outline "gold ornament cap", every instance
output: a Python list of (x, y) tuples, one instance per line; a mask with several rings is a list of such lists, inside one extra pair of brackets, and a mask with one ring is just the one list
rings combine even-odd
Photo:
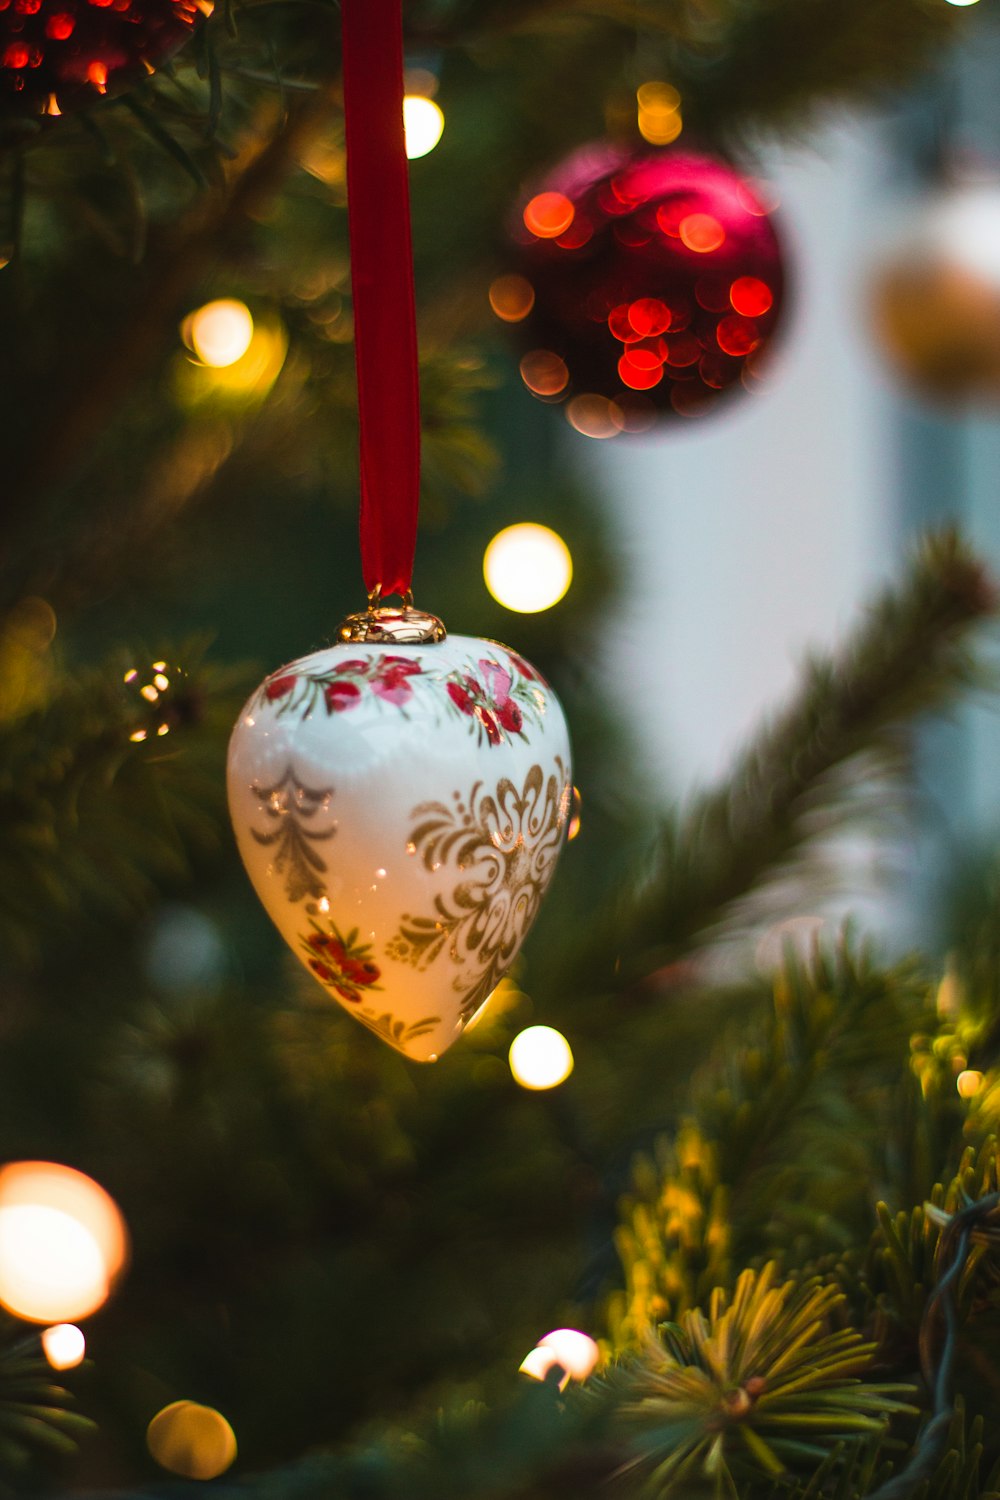
[(381, 589), (377, 587), (369, 593), (366, 612), (349, 614), (338, 627), (336, 637), (339, 642), (365, 642), (375, 644), (436, 644), (446, 640), (447, 632), (441, 620), (434, 615), (415, 609), (411, 592), (402, 595), (402, 606), (381, 605)]

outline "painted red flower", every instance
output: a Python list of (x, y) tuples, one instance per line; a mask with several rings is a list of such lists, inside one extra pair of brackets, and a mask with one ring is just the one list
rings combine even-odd
[(487, 685), (487, 693), (490, 709), (503, 728), (511, 733), (519, 732), (523, 726), (523, 717), (520, 707), (510, 696), (512, 681), (510, 673), (495, 661), (481, 660), (479, 666)]
[(294, 674), (287, 674), (269, 679), (265, 686), (265, 695), (269, 701), (273, 701), (286, 695), (294, 686), (297, 679)]
[(542, 674), (523, 658), (514, 652), (507, 649), (507, 655), (521, 676), (530, 681), (536, 681), (545, 686), (549, 686)]
[(344, 681), (336, 681), (326, 685), (324, 691), (324, 697), (327, 709), (330, 713), (343, 711), (355, 707), (360, 701), (360, 690), (355, 683)]
[(446, 684), (448, 693), (452, 700), (463, 713), (472, 716), (475, 711), (475, 697), (462, 685), (454, 681), (450, 681)]
[(372, 682), (372, 691), (385, 700), (400, 705), (409, 701), (412, 696), (412, 688), (408, 678), (410, 674), (406, 673), (397, 673), (391, 669), (380, 673)]
[(481, 705), (476, 705), (473, 711), (486, 733), (490, 744), (495, 745), (501, 742), (502, 736), (499, 725), (489, 710)]
[(520, 708), (511, 698), (503, 703), (496, 706), (495, 712), (501, 726), (510, 733), (517, 733), (523, 728), (523, 716)]
[(340, 663), (333, 668), (333, 673), (336, 675), (347, 673), (362, 674), (366, 672), (370, 664), (369, 660), (359, 659), (351, 659)]
[(346, 958), (343, 965), (343, 970), (349, 980), (356, 984), (367, 986), (375, 984), (381, 976), (379, 967), (370, 961), (362, 961), (358, 959)]
[(380, 978), (380, 970), (374, 963), (351, 956), (343, 943), (331, 935), (316, 932), (308, 936), (306, 944), (320, 956), (308, 958), (309, 965), (321, 980), (334, 988), (338, 995), (352, 1003), (360, 1003), (362, 996), (358, 987), (374, 986)]
[(381, 658), (380, 671), (390, 671), (395, 675), (409, 676), (422, 675), (422, 668), (419, 661), (410, 658), (391, 655)]

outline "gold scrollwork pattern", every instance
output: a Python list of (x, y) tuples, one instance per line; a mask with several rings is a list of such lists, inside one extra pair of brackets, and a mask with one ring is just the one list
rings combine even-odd
[(570, 808), (571, 790), (567, 766), (557, 757), (555, 771), (547, 776), (539, 765), (532, 765), (521, 789), (505, 777), (491, 793), (478, 781), (466, 799), (456, 792), (450, 805), (443, 802), (424, 803), (413, 810), (414, 823), (407, 848), (432, 875), (448, 866), (458, 877), (449, 891), (433, 896), (433, 915), (403, 913), (398, 932), (387, 947), (387, 956), (423, 971), (444, 952), (459, 970), (452, 984), (462, 995), (460, 1014), (463, 1023), (478, 1009), (511, 965), (536, 914), (554, 870)]
[(285, 877), (287, 899), (296, 903), (307, 896), (321, 897), (325, 889), (322, 877), (327, 873), (327, 864), (314, 845), (333, 838), (337, 828), (336, 820), (325, 828), (309, 826), (321, 815), (328, 812), (334, 795), (332, 788), (316, 789), (307, 787), (295, 777), (292, 767), (288, 766), (282, 778), (272, 786), (265, 787), (255, 783), (251, 788), (270, 827), (266, 831), (250, 830), (255, 842), (274, 849), (274, 870)]

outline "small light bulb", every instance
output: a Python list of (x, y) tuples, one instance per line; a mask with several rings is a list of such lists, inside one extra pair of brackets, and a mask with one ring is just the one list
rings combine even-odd
[(188, 317), (182, 326), (182, 335), (185, 342), (203, 364), (216, 368), (224, 368), (236, 363), (249, 349), (254, 333), (253, 317), (245, 304), (235, 299), (219, 299), (203, 306)]
[(973, 1097), (980, 1091), (983, 1081), (983, 1075), (980, 1071), (967, 1069), (960, 1072), (956, 1080), (957, 1091), (962, 1098), (968, 1099)]
[(411, 160), (426, 156), (437, 145), (443, 133), (445, 121), (443, 112), (434, 100), (421, 95), (409, 94), (403, 98), (403, 115), (406, 156)]
[(526, 1028), (514, 1038), (509, 1051), (509, 1064), (515, 1081), (528, 1090), (545, 1090), (558, 1086), (571, 1074), (574, 1064), (573, 1055), (566, 1038), (554, 1028), (539, 1025)]
[(539, 1347), (550, 1350), (556, 1357), (559, 1363), (571, 1378), (582, 1381), (589, 1377), (599, 1361), (600, 1351), (595, 1341), (585, 1333), (573, 1329), (564, 1328), (551, 1331), (539, 1341)]
[(488, 590), (497, 601), (510, 610), (525, 613), (539, 612), (555, 605), (566, 594), (572, 579), (572, 557), (564, 541), (550, 528), (533, 523), (521, 523), (506, 528), (497, 534), (488, 545), (484, 557), (484, 574)]
[(536, 1380), (544, 1382), (551, 1370), (558, 1368), (562, 1373), (559, 1383), (560, 1390), (564, 1390), (571, 1378), (554, 1350), (537, 1346), (527, 1354), (519, 1367), (520, 1372)]
[(73, 1324), (64, 1323), (47, 1327), (41, 1337), (42, 1348), (48, 1362), (53, 1369), (62, 1370), (72, 1368), (80, 1364), (85, 1356), (86, 1344), (83, 1332)]

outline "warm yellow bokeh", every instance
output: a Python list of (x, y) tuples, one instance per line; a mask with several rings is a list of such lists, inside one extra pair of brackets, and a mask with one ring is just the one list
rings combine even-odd
[(539, 1347), (547, 1350), (554, 1354), (559, 1364), (573, 1380), (582, 1381), (589, 1377), (599, 1361), (599, 1349), (597, 1343), (588, 1335), (575, 1329), (564, 1328), (551, 1331), (539, 1341)]
[(86, 1341), (83, 1332), (72, 1323), (60, 1323), (45, 1329), (41, 1337), (42, 1348), (49, 1365), (56, 1370), (65, 1370), (79, 1365), (85, 1357)]
[(0, 1304), (16, 1316), (34, 1322), (53, 1324), (78, 1320), (96, 1311), (106, 1300), (126, 1261), (127, 1236), (122, 1216), (110, 1196), (87, 1175), (52, 1162), (20, 1162), (0, 1169)]
[(509, 1049), (509, 1065), (515, 1081), (528, 1090), (544, 1090), (558, 1086), (571, 1074), (574, 1064), (573, 1054), (566, 1039), (557, 1029), (546, 1026), (537, 1025), (525, 1029), (516, 1036)]
[(443, 112), (435, 101), (422, 95), (408, 94), (403, 98), (403, 116), (407, 159), (417, 159), (426, 155), (437, 145), (443, 133), (445, 121)]
[(539, 612), (555, 605), (566, 594), (572, 579), (572, 558), (564, 540), (549, 528), (535, 523), (521, 523), (506, 528), (496, 535), (489, 544), (484, 555), (484, 575), (488, 590), (496, 600), (510, 610), (523, 613)]
[(202, 306), (186, 318), (181, 329), (183, 340), (202, 363), (213, 368), (225, 368), (236, 363), (249, 349), (254, 333), (254, 323), (250, 311), (245, 304), (235, 299), (218, 299)]
[(189, 1479), (209, 1480), (225, 1472), (237, 1457), (237, 1443), (232, 1427), (223, 1415), (215, 1409), (182, 1399), (165, 1407), (149, 1423), (146, 1436), (149, 1452), (157, 1463), (170, 1472)]

